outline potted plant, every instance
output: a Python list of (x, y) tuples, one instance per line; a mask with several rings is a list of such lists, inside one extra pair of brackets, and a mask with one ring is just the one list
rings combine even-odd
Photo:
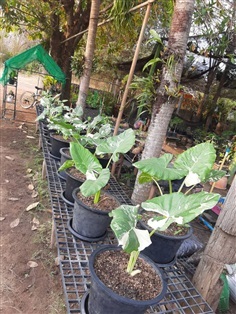
[[(94, 154), (96, 149), (96, 146), (109, 136), (111, 132), (111, 127), (109, 123), (101, 124), (102, 122), (106, 122), (103, 117), (98, 116), (91, 120), (79, 123), (78, 119), (74, 119), (71, 127), (70, 123), (66, 129), (67, 124), (60, 123), (61, 128), (60, 129), (63, 134), (68, 137), (69, 135), (72, 139), (72, 141), (78, 142), (83, 146), (87, 148)], [(81, 185), (85, 179), (85, 175), (80, 172), (74, 166), (74, 162), (72, 162), (71, 167), (65, 170), (66, 171), (59, 169), (59, 175), (61, 178), (66, 180), (66, 184), (65, 189), (62, 193), (62, 197), (65, 202), (69, 204), (73, 205), (74, 201), (72, 194), (73, 190)], [(66, 160), (71, 160), (72, 158), (69, 149), (64, 147), (60, 149), (61, 156), (61, 160), (60, 164), (63, 165)], [(104, 168), (108, 165), (109, 159), (104, 156), (97, 156), (98, 159), (103, 167)], [(70, 165), (70, 162), (67, 163)]]
[[(74, 165), (77, 170), (86, 175), (86, 179), (84, 183), (74, 190), (72, 194), (75, 201), (73, 213), (73, 217), (69, 222), (69, 229), (78, 238), (89, 241), (100, 241), (105, 235), (111, 219), (108, 215), (109, 211), (119, 206), (120, 204), (114, 196), (109, 194), (104, 189), (108, 183), (110, 178), (110, 171), (109, 166), (112, 161), (117, 162), (120, 154), (125, 153), (132, 147), (135, 141), (135, 132), (131, 129), (129, 129), (119, 135), (110, 137), (105, 140), (100, 140), (94, 155), (88, 149), (84, 147), (78, 142), (70, 142), (70, 152), (72, 160), (65, 162), (59, 169), (59, 171), (64, 170)], [(104, 169), (95, 155), (100, 155), (102, 154), (110, 154), (110, 158), (105, 169)]]
[[(136, 227), (139, 216), (138, 206), (121, 205), (120, 207), (114, 210), (109, 214), (112, 218), (111, 225), (121, 247), (113, 246), (102, 246), (95, 250), (90, 257), (89, 262), (89, 266), (91, 277), (91, 287), (88, 295), (85, 294), (81, 303), (81, 313), (98, 314), (123, 314), (127, 313), (132, 314), (143, 314), (150, 306), (154, 306), (166, 295), (167, 285), (163, 277), (162, 271), (146, 256), (139, 253), (151, 243), (150, 236), (147, 230), (140, 230)], [(87, 302), (87, 306), (86, 312), (84, 308)]]
[[(170, 263), (175, 259), (176, 253), (183, 241), (188, 237), (190, 237), (192, 232), (189, 223), (198, 216), (205, 210), (210, 209), (215, 206), (221, 195), (203, 191), (191, 194), (190, 192), (194, 191), (194, 187), (201, 182), (216, 181), (226, 173), (223, 171), (214, 170), (213, 167), (216, 156), (215, 150), (212, 144), (205, 142), (190, 148), (178, 156), (171, 166), (170, 162), (174, 159), (172, 154), (165, 154), (158, 158), (152, 158), (136, 162), (133, 165), (141, 171), (139, 178), (139, 183), (154, 182), (158, 189), (160, 195), (141, 203), (143, 217), (140, 222), (142, 228), (147, 228), (152, 235), (152, 244), (142, 253), (146, 254), (156, 262), (162, 264), (166, 264)], [(169, 193), (163, 194), (160, 184), (163, 180), (168, 182), (169, 186)], [(181, 183), (177, 192), (173, 192), (173, 182), (179, 179)], [(172, 226), (173, 231), (170, 230)]]

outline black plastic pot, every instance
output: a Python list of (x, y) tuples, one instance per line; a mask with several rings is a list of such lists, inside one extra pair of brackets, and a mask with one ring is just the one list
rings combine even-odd
[[(171, 265), (176, 258), (176, 254), (179, 248), (183, 242), (191, 236), (193, 231), (192, 227), (190, 227), (188, 232), (186, 235), (182, 236), (170, 236), (155, 232), (151, 237), (152, 244), (143, 250), (142, 253), (146, 255), (156, 263), (160, 265), (162, 264), (166, 264)], [(152, 229), (143, 222), (139, 220), (140, 227), (151, 232)]]
[(74, 203), (74, 199), (72, 194), (74, 190), (82, 185), (84, 181), (81, 180), (72, 175), (69, 171), (69, 169), (67, 169), (65, 170), (66, 176), (66, 185), (65, 190), (63, 194), (64, 194), (64, 198), (71, 203)]
[(50, 137), (51, 149), (50, 153), (52, 157), (55, 157), (55, 159), (61, 158), (60, 149), (64, 147), (69, 147), (69, 141), (65, 140), (66, 139), (56, 137), (57, 134), (53, 133), (50, 133)]
[(91, 255), (89, 261), (89, 266), (91, 277), (91, 286), (88, 299), (81, 303), (81, 305), (89, 308), (81, 309), (81, 313), (98, 314), (143, 314), (151, 306), (158, 304), (164, 297), (166, 293), (167, 289), (167, 285), (164, 279), (162, 272), (157, 265), (155, 265), (147, 256), (140, 254), (140, 257), (149, 263), (155, 270), (158, 274), (162, 281), (162, 291), (154, 299), (143, 301), (131, 299), (121, 296), (114, 292), (105, 285), (98, 277), (96, 273), (94, 268), (94, 264), (97, 254), (101, 254), (107, 250), (121, 250), (120, 248), (115, 246), (110, 245), (108, 246), (102, 246), (95, 250)]
[[(108, 212), (103, 211), (95, 208), (92, 208), (83, 203), (78, 197), (77, 194), (79, 192), (79, 188), (76, 188), (73, 192), (73, 197), (75, 201), (74, 205), (73, 214), (73, 218), (71, 224), (73, 231), (73, 235), (82, 240), (90, 242), (96, 242), (102, 240), (106, 236), (108, 227), (109, 227), (111, 221), (111, 217), (109, 217)], [(117, 201), (117, 208), (120, 203), (114, 196), (107, 192), (102, 192), (110, 197), (111, 197)]]
[[(62, 166), (63, 165), (65, 161), (70, 160), (71, 160), (71, 158), (70, 154), (66, 153), (67, 150), (68, 152), (68, 147), (64, 147), (60, 149), (61, 158), (60, 161), (60, 166)], [(59, 177), (62, 179), (66, 180), (67, 176), (67, 175), (66, 171), (62, 171), (58, 172)]]
[(97, 157), (97, 158), (104, 169), (105, 167), (106, 169), (106, 167), (108, 163), (110, 158), (107, 156), (108, 157), (105, 156), (103, 157)]

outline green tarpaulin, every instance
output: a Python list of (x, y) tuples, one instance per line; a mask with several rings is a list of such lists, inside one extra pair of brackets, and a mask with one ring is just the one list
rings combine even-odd
[(7, 60), (4, 64), (4, 69), (1, 79), (0, 77), (0, 82), (2, 85), (6, 85), (9, 80), (10, 76), (13, 71), (22, 69), (23, 68), (29, 63), (36, 60), (41, 63), (49, 74), (55, 78), (55, 79), (63, 84), (65, 83), (65, 75), (57, 64), (50, 56), (46, 51), (41, 45), (37, 45), (37, 46), (31, 48), (22, 53), (15, 56)]

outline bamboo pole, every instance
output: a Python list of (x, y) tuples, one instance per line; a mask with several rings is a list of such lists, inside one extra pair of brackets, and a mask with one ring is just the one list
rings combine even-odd
[[(131, 66), (127, 82), (125, 88), (124, 94), (122, 100), (119, 110), (118, 116), (116, 122), (113, 135), (117, 135), (119, 127), (122, 117), (126, 102), (129, 90), (129, 87), (133, 78), (134, 73), (138, 58), (139, 53), (143, 38), (145, 30), (148, 20), (150, 14), (151, 6), (154, 1), (155, 0), (149, 0), (148, 2), (146, 11), (144, 19), (137, 44), (137, 45), (134, 56)], [(113, 163), (111, 171), (111, 174), (114, 175), (116, 167), (116, 163)]]
[[(221, 164), (218, 170), (222, 170), (223, 166), (230, 151), (230, 150), (231, 149), (227, 148)], [(211, 185), (210, 193), (212, 193), (214, 189), (216, 182), (213, 182), (212, 187)]]
[(113, 135), (116, 135), (118, 132), (118, 130), (122, 117), (126, 102), (129, 90), (129, 87), (133, 78), (134, 73), (138, 58), (139, 53), (143, 38), (145, 30), (148, 20), (150, 14), (151, 6), (152, 2), (153, 4), (153, 0), (149, 0), (148, 3), (147, 8), (141, 30), (137, 44), (137, 45), (132, 63), (129, 74), (128, 79), (126, 84), (124, 93), (119, 111)]

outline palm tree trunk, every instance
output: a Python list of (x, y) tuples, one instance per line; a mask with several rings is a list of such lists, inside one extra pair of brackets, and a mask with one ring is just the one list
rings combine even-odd
[(90, 20), (89, 22), (88, 35), (85, 54), (85, 58), (84, 69), (83, 74), (80, 80), (80, 86), (78, 98), (76, 105), (82, 107), (84, 112), (85, 108), (87, 95), (88, 94), (90, 78), (92, 69), (92, 65), (95, 47), (95, 43), (98, 21), (100, 4), (100, 0), (93, 0), (91, 6)]
[[(191, 24), (192, 12), (193, 14), (195, 0), (176, 0), (169, 35), (168, 46), (163, 57), (165, 61), (162, 71), (161, 82), (157, 92), (157, 100), (153, 106), (151, 121), (144, 149), (142, 156), (142, 160), (160, 155), (165, 138), (169, 122), (175, 107), (178, 102), (178, 87), (182, 74), (184, 57), (186, 53), (187, 43)], [(133, 202), (137, 204), (147, 199), (150, 191), (150, 184), (144, 184), (140, 185), (138, 182), (138, 173), (132, 197)]]

